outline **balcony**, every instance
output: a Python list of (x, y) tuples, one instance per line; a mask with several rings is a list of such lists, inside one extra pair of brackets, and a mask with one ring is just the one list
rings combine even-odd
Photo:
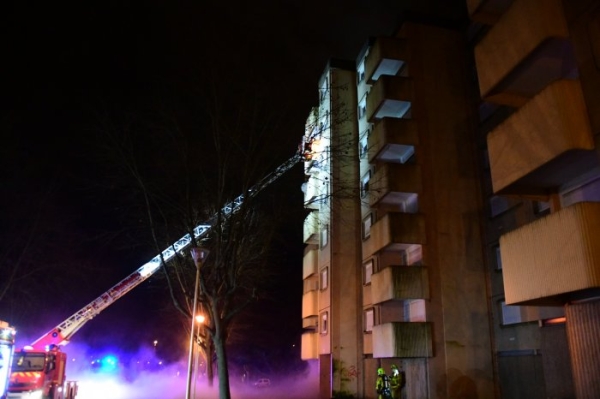
[(315, 291), (310, 291), (303, 294), (302, 301), (302, 318), (304, 319), (309, 317), (313, 317), (318, 315), (318, 290), (313, 290)]
[(424, 217), (420, 214), (396, 213), (389, 213), (384, 216), (371, 227), (369, 243), (371, 247), (367, 249), (367, 253), (375, 253), (382, 250), (397, 251), (409, 249), (414, 244), (426, 244), (425, 224)]
[[(312, 175), (308, 180), (303, 186), (304, 196), (304, 206), (309, 209), (318, 210), (320, 202), (319, 199), (320, 194), (319, 191), (319, 183), (317, 179)], [(320, 183), (321, 187), (323, 184), (321, 181)]]
[(392, 300), (429, 299), (429, 285), (427, 268), (419, 266), (390, 266), (372, 275), (372, 281), (371, 286), (373, 303), (377, 304)]
[(502, 236), (500, 242), (506, 304), (513, 305), (558, 306), (572, 300), (583, 299), (600, 294), (600, 240), (600, 203), (581, 202), (570, 206)]
[(312, 249), (306, 252), (303, 258), (303, 280), (317, 273), (318, 263), (318, 250)]
[(405, 40), (391, 37), (379, 37), (370, 49), (365, 64), (365, 77), (370, 84), (374, 83), (381, 75), (394, 76), (398, 74), (404, 66), (408, 58), (407, 44)]
[(408, 119), (384, 118), (376, 123), (368, 139), (368, 155), (370, 164), (378, 161), (404, 163), (414, 154), (416, 145), (418, 145), (418, 126), (415, 120)]
[(411, 208), (411, 204), (415, 203), (417, 194), (422, 192), (421, 177), (420, 166), (412, 164), (408, 165), (398, 164), (383, 164), (375, 173), (369, 182), (369, 194), (370, 206), (374, 207), (380, 204), (400, 206), (400, 210), (404, 212)]
[(568, 38), (568, 29), (560, 0), (520, 0), (513, 3), (500, 20), (475, 47), (475, 58), (478, 72), (481, 95), (486, 101), (517, 107), (523, 104), (551, 82), (564, 77), (575, 77), (576, 69), (572, 47)]
[(305, 244), (319, 244), (319, 223), (318, 212), (314, 211), (308, 214), (304, 222), (303, 229), (303, 238)]
[(594, 142), (582, 92), (578, 81), (570, 80), (560, 80), (549, 86), (490, 133), (487, 138), (491, 172), (494, 192), (500, 194), (544, 194), (546, 189), (556, 187), (589, 170), (598, 163), (594, 148)]
[(316, 329), (318, 325), (318, 316), (313, 316), (305, 318), (302, 321), (302, 328), (309, 329)]
[(433, 356), (433, 350), (432, 331), (431, 324), (426, 322), (393, 322), (374, 326), (372, 332), (373, 338), (373, 358), (424, 358)]
[(509, 7), (514, 0), (467, 0), (467, 7), (472, 20), (483, 24), (492, 25), (496, 23), (500, 17)]
[(381, 76), (373, 86), (367, 98), (367, 119), (372, 123), (385, 117), (400, 118), (404, 117), (410, 111), (413, 94), (413, 82), (410, 78), (399, 77)]
[(308, 332), (302, 334), (301, 339), (301, 360), (307, 360), (318, 359), (318, 340), (319, 334), (316, 332)]

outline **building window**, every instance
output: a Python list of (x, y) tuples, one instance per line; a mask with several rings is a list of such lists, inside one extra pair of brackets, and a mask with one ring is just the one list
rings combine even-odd
[(498, 270), (502, 270), (502, 263), (500, 247), (499, 245), (495, 245), (494, 247), (495, 263), (495, 269)]
[(371, 171), (369, 170), (361, 179), (360, 192), (361, 198), (363, 198), (367, 195), (369, 188), (369, 183), (371, 176)]
[(507, 305), (504, 300), (500, 302), (501, 313), (502, 319), (502, 325), (508, 325), (520, 323), (522, 322), (521, 311), (521, 306), (513, 306)]
[(369, 333), (372, 332), (373, 327), (374, 323), (374, 309), (370, 308), (365, 310), (364, 315), (364, 331)]
[(358, 84), (362, 82), (364, 80), (365, 76), (365, 68), (364, 61), (359, 64), (357, 71), (357, 82)]
[(320, 333), (323, 334), (327, 334), (328, 332), (328, 312), (322, 312), (320, 318), (321, 321), (320, 326)]
[(322, 249), (326, 247), (328, 243), (328, 225), (323, 225), (322, 229), (320, 231), (320, 248)]
[(368, 131), (365, 131), (360, 140), (359, 147), (359, 155), (361, 159), (365, 158), (368, 152), (368, 140), (370, 132), (370, 130), (366, 130)]
[(375, 260), (371, 259), (369, 260), (363, 264), (363, 277), (364, 285), (367, 285), (371, 283), (371, 279), (373, 272), (374, 265), (374, 261)]
[(366, 96), (359, 102), (357, 111), (358, 113), (358, 119), (362, 119), (366, 114)]
[(323, 269), (322, 269), (320, 273), (320, 289), (322, 290), (326, 290), (328, 287), (328, 269), (327, 267)]
[(363, 239), (370, 237), (370, 232), (372, 225), (372, 223), (373, 217), (371, 212), (368, 216), (363, 219), (362, 224), (362, 231)]

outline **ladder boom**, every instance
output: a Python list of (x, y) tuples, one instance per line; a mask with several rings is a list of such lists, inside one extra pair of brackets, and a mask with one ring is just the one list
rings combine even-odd
[[(207, 235), (217, 220), (219, 212), (210, 218), (208, 222), (196, 226), (193, 230), (193, 239), (191, 234), (186, 234), (156, 256), (87, 305), (31, 344), (34, 349), (43, 349), (50, 345), (66, 345), (74, 334), (86, 323), (113, 303), (153, 275), (160, 267), (164, 258), (166, 263), (191, 246), (194, 241), (200, 240)], [(227, 217), (238, 211), (246, 198), (254, 198), (261, 190), (269, 185), (289, 170), (297, 163), (304, 158), (298, 153), (261, 179), (245, 193), (237, 197), (222, 208), (220, 213)]]

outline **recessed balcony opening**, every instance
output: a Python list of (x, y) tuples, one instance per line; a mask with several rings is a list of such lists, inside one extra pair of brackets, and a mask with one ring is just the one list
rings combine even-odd
[(399, 74), (399, 72), (405, 67), (405, 62), (401, 60), (387, 59), (382, 59), (378, 66), (375, 70), (372, 77), (372, 81), (377, 81), (380, 76), (383, 75), (395, 76)]
[(541, 91), (552, 82), (561, 79), (576, 79), (579, 74), (574, 56), (572, 45), (569, 40), (553, 39), (545, 42), (519, 64), (485, 96), (489, 101), (515, 107), (522, 106), (528, 100)]
[(404, 164), (408, 162), (414, 157), (415, 151), (415, 147), (411, 145), (395, 144), (389, 144), (381, 151), (378, 157), (378, 160), (386, 162), (399, 163)]
[(405, 313), (404, 301), (398, 300), (391, 300), (377, 305), (379, 309), (379, 324), (383, 324), (387, 323), (404, 321), (405, 317), (404, 311)]
[(374, 116), (375, 119), (381, 119), (386, 117), (397, 118), (409, 118), (412, 103), (410, 101), (392, 100), (388, 99), (383, 101)]
[(382, 215), (397, 213), (417, 214), (419, 211), (418, 195), (414, 193), (390, 192), (373, 206)]
[(413, 300), (408, 300), (404, 301), (404, 322), (426, 322), (426, 308), (424, 299), (415, 299)]
[(316, 329), (318, 325), (318, 316), (309, 316), (311, 317), (304, 318), (302, 321), (302, 326), (303, 328), (312, 330), (316, 330)]
[(419, 213), (414, 214), (406, 213), (387, 213), (380, 218), (371, 228), (370, 244), (371, 246), (370, 250), (374, 253), (381, 251), (399, 251), (409, 250), (413, 245), (417, 244), (421, 245), (426, 244), (425, 223), (423, 215)]
[(408, 266), (421, 266), (423, 263), (423, 256), (422, 245), (412, 244), (407, 250), (402, 251), (401, 256), (402, 260), (401, 265)]

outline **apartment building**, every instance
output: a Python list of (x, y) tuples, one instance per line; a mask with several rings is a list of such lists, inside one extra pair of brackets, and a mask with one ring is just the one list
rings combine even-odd
[[(306, 162), (305, 200), (310, 212), (305, 223), (304, 293), (302, 358), (319, 365), (321, 397), (375, 398), (376, 368), (398, 365), (406, 372), (405, 398), (600, 398), (600, 239), (600, 170), (598, 148), (600, 128), (600, 3), (593, 0), (467, 0), (469, 31), (405, 22), (394, 36), (370, 39), (353, 67), (343, 61), (329, 64), (321, 81), (321, 102), (308, 118), (306, 134), (316, 159)], [(334, 75), (356, 80), (354, 85), (333, 85)], [(329, 117), (333, 111), (355, 118)], [(356, 151), (341, 145), (354, 142)], [(333, 120), (347, 123), (338, 129)]]
[[(308, 117), (306, 137), (315, 155), (306, 165), (305, 202), (312, 209), (305, 222), (304, 293), (302, 358), (319, 363), (321, 396), (325, 398), (347, 395), (362, 398), (376, 398), (375, 383), (377, 367), (389, 370), (392, 363), (402, 367), (407, 377), (406, 397), (425, 398), (455, 395), (466, 390), (480, 398), (493, 398), (494, 384), (482, 235), (480, 180), (476, 166), (476, 130), (475, 83), (470, 72), (470, 59), (464, 33), (420, 24), (405, 23), (396, 36), (378, 38), (367, 45), (350, 71), (329, 66), (321, 80), (321, 103)], [(343, 118), (332, 116), (334, 108)], [(324, 160), (322, 167), (317, 171), (314, 167)]]
[(490, 262), (491, 304), (499, 391), (502, 398), (600, 398), (600, 280), (600, 241), (597, 237), (600, 224), (600, 173), (598, 154), (600, 126), (600, 2), (592, 0), (571, 1), (549, 0), (515, 0), (511, 1), (468, 1), (481, 103), (480, 109), (482, 148), (487, 150), (488, 178), (485, 185), (489, 200), (489, 220), (486, 231), (487, 246)]
[(306, 245), (303, 267), (304, 288), (302, 317), (303, 327), (308, 330), (302, 337), (302, 358), (306, 360), (313, 359), (318, 362), (320, 373), (319, 387), (321, 397), (329, 398), (344, 394), (358, 397), (362, 394), (363, 384), (357, 373), (362, 367), (362, 321), (357, 317), (360, 313), (361, 278), (359, 265), (361, 260), (360, 217), (360, 203), (358, 185), (358, 151), (356, 71), (355, 63), (342, 60), (330, 60), (319, 82), (319, 106), (312, 109), (307, 121), (305, 131), (306, 152), (313, 156), (305, 162), (306, 181), (303, 186), (305, 197), (305, 206), (309, 211), (304, 224), (304, 241)]

